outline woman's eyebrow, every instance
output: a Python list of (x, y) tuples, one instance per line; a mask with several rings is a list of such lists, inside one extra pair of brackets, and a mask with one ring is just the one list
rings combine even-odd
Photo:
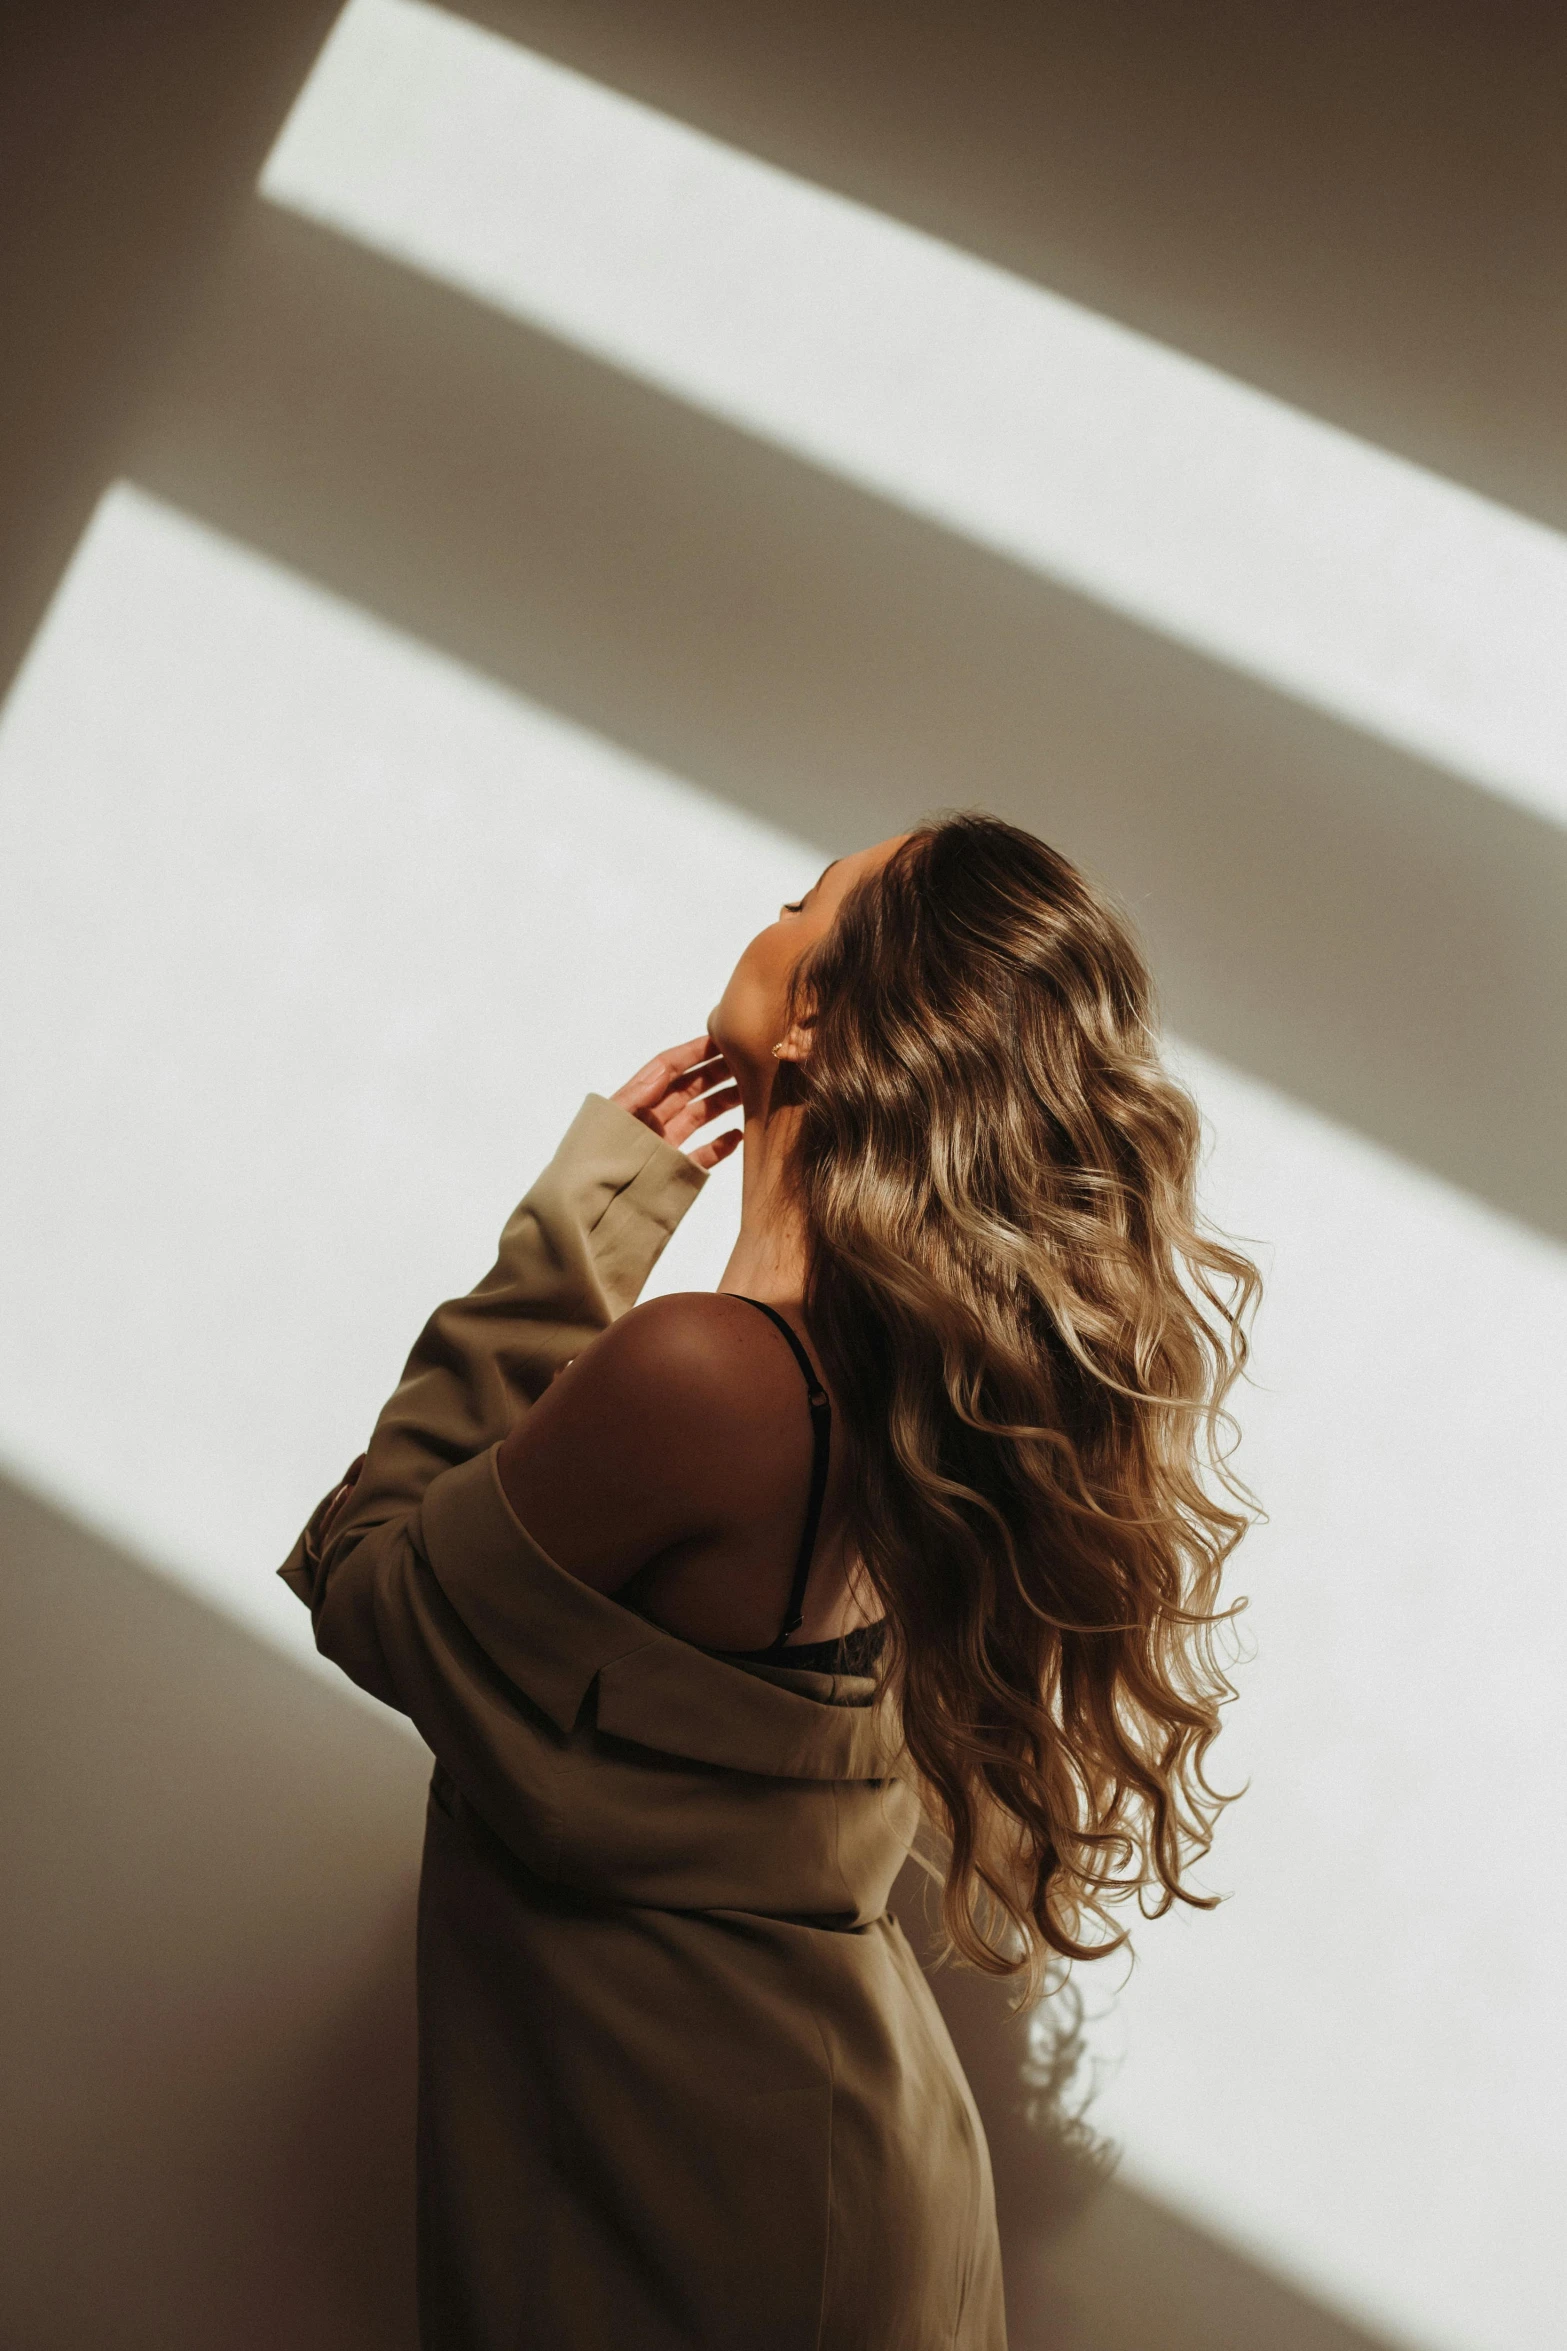
[(823, 869), (816, 882), (812, 884), (810, 889), (805, 895), (809, 895), (825, 880), (826, 876), (840, 860), (834, 859)]

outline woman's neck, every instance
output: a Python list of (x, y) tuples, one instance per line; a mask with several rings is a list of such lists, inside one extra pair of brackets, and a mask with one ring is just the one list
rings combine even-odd
[(806, 1274), (805, 1236), (797, 1206), (790, 1197), (786, 1180), (788, 1157), (800, 1111), (795, 1105), (759, 1109), (746, 1115), (742, 1150), (742, 1200), (740, 1232), (718, 1287), (775, 1305), (799, 1307), (803, 1302)]

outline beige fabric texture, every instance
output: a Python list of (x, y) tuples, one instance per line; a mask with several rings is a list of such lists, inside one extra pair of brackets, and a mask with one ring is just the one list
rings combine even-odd
[(312, 1610), (318, 1646), (365, 1688), (410, 1716), (434, 1753), (419, 1910), (419, 2230), (421, 2342), (433, 2351), (1005, 2351), (990, 2163), (974, 2102), (923, 1974), (886, 1903), (916, 1827), (890, 1720), (872, 1680), (729, 1663), (677, 1639), (566, 1574), (534, 1544), (501, 1493), (494, 1448), (561, 1366), (635, 1298), (703, 1176), (619, 1106), (590, 1095), (553, 1160), (504, 1229), (497, 1265), (475, 1291), (432, 1315), (323, 1541), (324, 1502), (280, 1573)]

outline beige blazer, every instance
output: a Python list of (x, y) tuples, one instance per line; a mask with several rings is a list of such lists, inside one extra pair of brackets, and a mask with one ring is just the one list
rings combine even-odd
[(421, 2341), (434, 2351), (999, 2351), (1005, 2340), (989, 2160), (974, 2103), (930, 1991), (886, 1904), (915, 1828), (915, 1799), (898, 1773), (894, 1728), (871, 1680), (725, 1662), (669, 1635), (556, 1567), (512, 1514), (494, 1469), (497, 1441), (592, 1334), (629, 1307), (704, 1177), (620, 1107), (591, 1095), (552, 1162), (506, 1226), (496, 1267), (471, 1295), (436, 1310), (376, 1426), (357, 1480), (322, 1541), (323, 1503), (280, 1573), (311, 1608), (319, 1647), (365, 1688), (410, 1716), (434, 1752), (419, 1911)]

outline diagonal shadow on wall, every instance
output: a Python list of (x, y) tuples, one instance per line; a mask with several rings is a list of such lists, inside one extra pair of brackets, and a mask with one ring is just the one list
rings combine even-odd
[(0, 299), (6, 345), (0, 380), (0, 694), (7, 687), (73, 548), (115, 466), (118, 439), (144, 380), (222, 243), (342, 2), (335, 0), (139, 0), (122, 7), (96, 0), (9, 0), (0, 13)]
[(1567, 1051), (1558, 1009), (1567, 996), (1567, 832), (1271, 692), (324, 231), (259, 203), (132, 445), (129, 470), (150, 488), (505, 682), (835, 852), (935, 805), (983, 802), (1043, 832), (1113, 882), (1144, 924), (1175, 1025), (1198, 1043), (1550, 1233), (1567, 1233)]
[(730, 143), (912, 223), (1521, 509), (1567, 526), (1567, 304), (1567, 146), (1559, 130), (1567, 64), (1567, 14), (1538, 0), (1427, 0), (1417, 11), (1381, 0), (1316, 0), (1306, 9), (1209, 0), (1200, 8), (1124, 0), (794, 0), (785, 22), (769, 0), (446, 0), (446, 5)]
[(417, 1743), (10, 1482), (0, 1479), (0, 1580), (6, 1635), (0, 1647), (0, 1849), (9, 1920), (0, 2019), (6, 2114), (0, 2145), (0, 2338), (11, 2351), (399, 2351), (412, 2348), (413, 1903), (427, 1763)]
[[(394, 2351), (412, 2344), (412, 1896), (428, 1764), (422, 1745), (10, 1481), (0, 1478), (0, 1586), (7, 1636), (0, 1648), (0, 1854), (11, 1919), (0, 2021), (0, 2062), (8, 2087), (0, 2202), (0, 2337), (11, 2351), (277, 2351)], [(991, 1984), (943, 1974), (936, 1985), (975, 2084), (995, 2156), (1017, 2351), (1387, 2351), (1238, 2253), (1128, 2188), (1081, 2178), (1020, 2102), (1021, 2039)]]

